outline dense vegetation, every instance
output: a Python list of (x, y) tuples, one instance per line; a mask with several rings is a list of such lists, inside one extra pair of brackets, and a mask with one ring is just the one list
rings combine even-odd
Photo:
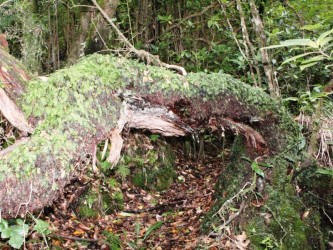
[[(25, 114), (46, 118), (37, 128), (31, 143), (43, 144), (45, 152), (52, 151), (71, 171), (75, 167), (69, 154), (77, 156), (78, 152), (70, 152), (72, 134), (58, 133), (50, 139), (37, 134), (45, 135), (45, 131), (66, 131), (68, 123), (85, 126), (88, 132), (81, 131), (78, 137), (83, 137), (88, 133), (93, 138), (96, 127), (105, 134), (116, 122), (113, 118), (119, 115), (118, 110), (112, 114), (103, 109), (100, 117), (95, 117), (94, 107), (106, 105), (120, 107), (118, 102), (100, 105), (94, 104), (90, 96), (107, 94), (107, 100), (114, 91), (130, 86), (134, 94), (175, 93), (184, 99), (194, 99), (199, 108), (201, 100), (210, 107), (221, 105), (226, 107), (219, 117), (232, 117), (232, 122), (224, 126), (234, 128), (220, 134), (214, 133), (214, 122), (209, 121), (209, 128), (198, 124), (192, 137), (174, 141), (165, 139), (155, 134), (129, 135), (121, 162), (114, 168), (104, 159), (107, 142), (97, 145), (96, 154), (102, 172), (90, 186), (92, 172), (88, 178), (89, 188), (76, 204), (77, 216), (95, 219), (112, 211), (125, 211), (123, 190), (139, 188), (148, 192), (167, 192), (174, 182), (182, 182), (182, 174), (174, 166), (181, 160), (183, 168), (197, 161), (207, 165), (207, 158), (221, 159), (225, 164), (222, 176), (214, 179), (215, 197), (200, 225), (200, 232), (220, 239), (227, 235), (234, 239), (231, 245), (243, 249), (250, 247), (257, 249), (326, 249), (332, 240), (332, 212), (333, 164), (331, 160), (333, 140), (332, 103), (330, 95), (333, 89), (332, 75), (333, 7), (330, 0), (317, 1), (313, 0), (278, 1), (254, 0), (244, 1), (212, 0), (97, 0), (105, 13), (118, 28), (118, 33), (101, 14), (94, 1), (80, 0), (7, 1), (0, 0), (0, 35), (0, 45), (5, 36), (8, 43), (8, 51), (22, 62), (25, 67), (36, 75), (51, 75), (48, 85), (38, 80), (31, 82), (21, 104)], [(47, 223), (32, 216), (33, 229), (21, 220), (0, 222), (1, 237), (17, 248), (21, 246), (28, 232), (33, 241), (35, 232), (41, 234), (47, 243), (46, 236), (53, 237)], [(143, 64), (157, 64), (137, 54), (128, 46), (128, 42), (138, 50), (144, 50), (156, 56), (164, 63), (181, 66), (191, 73), (185, 79), (158, 68), (144, 68)], [(125, 245), (131, 249), (150, 248), (155, 244), (145, 240), (163, 225), (153, 219), (140, 236), (140, 228), (136, 230), (135, 240)], [(270, 156), (249, 150), (247, 126), (252, 127), (264, 137), (271, 152)], [(18, 171), (17, 163), (36, 161), (29, 147), (26, 152), (14, 151), (17, 161), (0, 163), (0, 178), (11, 172), (2, 166), (12, 165), (11, 170)], [(2, 120), (1, 148), (5, 149), (21, 136), (3, 117)], [(119, 238), (127, 242), (126, 233), (113, 233), (104, 227), (103, 239), (112, 250), (122, 248)], [(183, 109), (181, 115), (187, 122), (205, 120), (199, 109)], [(136, 61), (116, 62), (115, 55), (133, 57)], [(96, 124), (82, 116), (88, 109)], [(78, 106), (72, 106), (68, 99), (79, 100)], [(203, 144), (212, 150), (211, 154), (203, 151)], [(94, 53), (113, 54), (112, 56), (89, 55)], [(208, 243), (195, 242), (203, 248), (208, 247)], [(227, 247), (228, 243), (225, 237), (220, 247)], [(128, 41), (119, 38), (119, 29)], [(226, 96), (234, 106), (222, 101)], [(269, 184), (260, 189), (262, 180)], [(76, 148), (83, 142), (78, 140), (74, 143)], [(135, 85), (138, 81), (143, 86), (141, 90)], [(152, 97), (150, 103), (161, 104)], [(63, 95), (62, 102), (58, 101), (59, 94)], [(59, 118), (64, 119), (58, 128)], [(80, 99), (80, 92), (87, 94)], [(241, 81), (251, 86), (244, 86)], [(293, 122), (292, 115), (298, 123)]]

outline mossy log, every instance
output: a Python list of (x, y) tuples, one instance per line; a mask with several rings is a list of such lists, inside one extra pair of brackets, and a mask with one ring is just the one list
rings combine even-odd
[(251, 87), (228, 75), (219, 73), (209, 74), (200, 73), (190, 74), (185, 77), (158, 67), (147, 66), (134, 60), (108, 55), (93, 55), (79, 61), (76, 65), (52, 74), (47, 81), (33, 80), (28, 82), (25, 87), (25, 93), (15, 100), (34, 129), (30, 136), (6, 152), (1, 154), (2, 160), (0, 164), (0, 204), (1, 216), (6, 218), (19, 216), (28, 212), (36, 212), (49, 205), (63, 192), (65, 187), (84, 166), (93, 162), (97, 144), (109, 137), (113, 142), (110, 162), (115, 164), (119, 158), (122, 143), (120, 133), (124, 127), (144, 129), (167, 136), (182, 136), (203, 131), (230, 131), (243, 136), (246, 147), (246, 154), (252, 159), (261, 156), (270, 157), (281, 165), (275, 169), (275, 177), (282, 180), (270, 182), (275, 190), (282, 190), (284, 183), (288, 182), (286, 174), (288, 163), (281, 158), (287, 154), (292, 157), (298, 158), (298, 150), (297, 146), (299, 133), (297, 126), (279, 102), (272, 99), (260, 89)]

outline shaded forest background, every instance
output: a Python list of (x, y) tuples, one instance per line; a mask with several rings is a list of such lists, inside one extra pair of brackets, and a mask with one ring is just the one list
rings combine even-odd
[[(113, 0), (111, 1), (98, 1), (108, 15), (112, 18), (128, 39), (136, 48), (146, 50), (160, 57), (163, 62), (181, 65), (191, 72), (205, 71), (210, 72), (224, 72), (238, 77), (246, 83), (266, 89), (274, 96), (274, 92), (283, 96), (292, 96), (301, 91), (311, 90), (315, 84), (326, 85), (330, 79), (330, 70), (323, 67), (312, 68), (301, 72), (294, 62), (281, 67), (281, 63), (284, 59), (298, 54), (297, 50), (280, 49), (269, 52), (268, 58), (264, 58), (259, 48), (275, 44), (286, 39), (316, 37), (330, 29), (332, 24), (332, 6), (329, 0), (319, 2), (314, 0), (278, 1), (191, 1), (151, 0), (125, 1)], [(120, 53), (126, 53), (126, 48), (122, 51), (122, 43), (90, 1), (1, 1), (0, 31), (6, 33), (10, 52), (17, 57), (34, 72), (47, 74), (72, 63), (82, 56), (96, 52), (102, 53), (111, 50)], [(263, 25), (261, 29), (254, 21), (257, 16), (251, 5), (256, 9)], [(265, 66), (270, 68), (272, 79), (267, 79)], [(269, 81), (274, 81), (274, 87), (269, 90)]]

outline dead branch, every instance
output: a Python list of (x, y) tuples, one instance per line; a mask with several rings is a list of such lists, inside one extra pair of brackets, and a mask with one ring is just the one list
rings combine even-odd
[(16, 143), (12, 145), (1, 151), (0, 152), (0, 160), (4, 158), (7, 154), (11, 152), (16, 148), (21, 145), (26, 143), (31, 139), (27, 137), (25, 138), (23, 138), (17, 141), (16, 142)]
[(26, 120), (23, 113), (22, 112), (16, 105), (7, 95), (5, 91), (1, 88), (0, 89), (0, 111), (4, 116), (12, 125), (20, 130), (25, 132), (32, 133), (33, 129), (30, 125)]
[(162, 62), (157, 56), (153, 55), (148, 52), (143, 50), (139, 50), (135, 48), (123, 34), (120, 30), (108, 16), (105, 12), (100, 6), (97, 2), (96, 0), (92, 0), (93, 3), (107, 21), (116, 32), (120, 39), (123, 41), (130, 51), (130, 52), (135, 54), (140, 58), (141, 58), (145, 59), (147, 63), (151, 63), (156, 66), (159, 66), (164, 67), (168, 69), (172, 69), (176, 70), (185, 76), (187, 74), (186, 70), (182, 67), (177, 65), (172, 65)]

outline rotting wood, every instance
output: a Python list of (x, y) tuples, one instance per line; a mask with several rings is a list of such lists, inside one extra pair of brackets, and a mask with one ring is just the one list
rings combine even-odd
[[(257, 89), (247, 86), (230, 76), (222, 74), (194, 74), (184, 77), (161, 68), (147, 66), (127, 59), (108, 56), (94, 55), (81, 61), (67, 70), (63, 70), (50, 76), (47, 82), (35, 81), (30, 83), (29, 89), (37, 88), (38, 92), (32, 92), (36, 102), (31, 108), (32, 118), (36, 118), (36, 130), (31, 136), (30, 141), (10, 152), (0, 163), (0, 177), (0, 208), (3, 219), (41, 210), (54, 202), (64, 192), (66, 185), (72, 181), (77, 171), (85, 169), (96, 153), (96, 144), (110, 138), (114, 147), (112, 151), (114, 164), (119, 159), (122, 145), (121, 131), (124, 127), (147, 130), (166, 136), (182, 136), (205, 131), (219, 132), (223, 127), (231, 131), (236, 131), (248, 139), (249, 148), (256, 156), (266, 152), (265, 148), (275, 147), (277, 139), (283, 142), (285, 137), (278, 137), (281, 133), (269, 130), (268, 126), (288, 117), (281, 112), (281, 107), (275, 108), (275, 103), (265, 94)], [(63, 102), (64, 108), (59, 111), (59, 96), (65, 94), (69, 97)], [(218, 88), (213, 94), (208, 94), (213, 81)], [(253, 115), (261, 118), (254, 124), (250, 123)], [(44, 96), (50, 97), (47, 102), (37, 102)], [(58, 120), (48, 114), (55, 112), (59, 116)], [(75, 94), (68, 83), (76, 85)], [(27, 93), (23, 96), (30, 102), (31, 98)], [(109, 82), (110, 74), (116, 74), (114, 78)], [(272, 110), (277, 114), (277, 118), (271, 115)], [(109, 73), (96, 71), (101, 68)], [(253, 101), (249, 96), (254, 96), (258, 98)], [(260, 111), (256, 107), (267, 107)], [(48, 113), (42, 114), (47, 107)], [(187, 88), (183, 82), (189, 83)], [(47, 96), (51, 92), (56, 94)]]
[(32, 133), (33, 129), (31, 125), (27, 122), (23, 113), (11, 99), (9, 98), (4, 90), (0, 88), (0, 111), (4, 116), (12, 125), (20, 130), (25, 132)]

